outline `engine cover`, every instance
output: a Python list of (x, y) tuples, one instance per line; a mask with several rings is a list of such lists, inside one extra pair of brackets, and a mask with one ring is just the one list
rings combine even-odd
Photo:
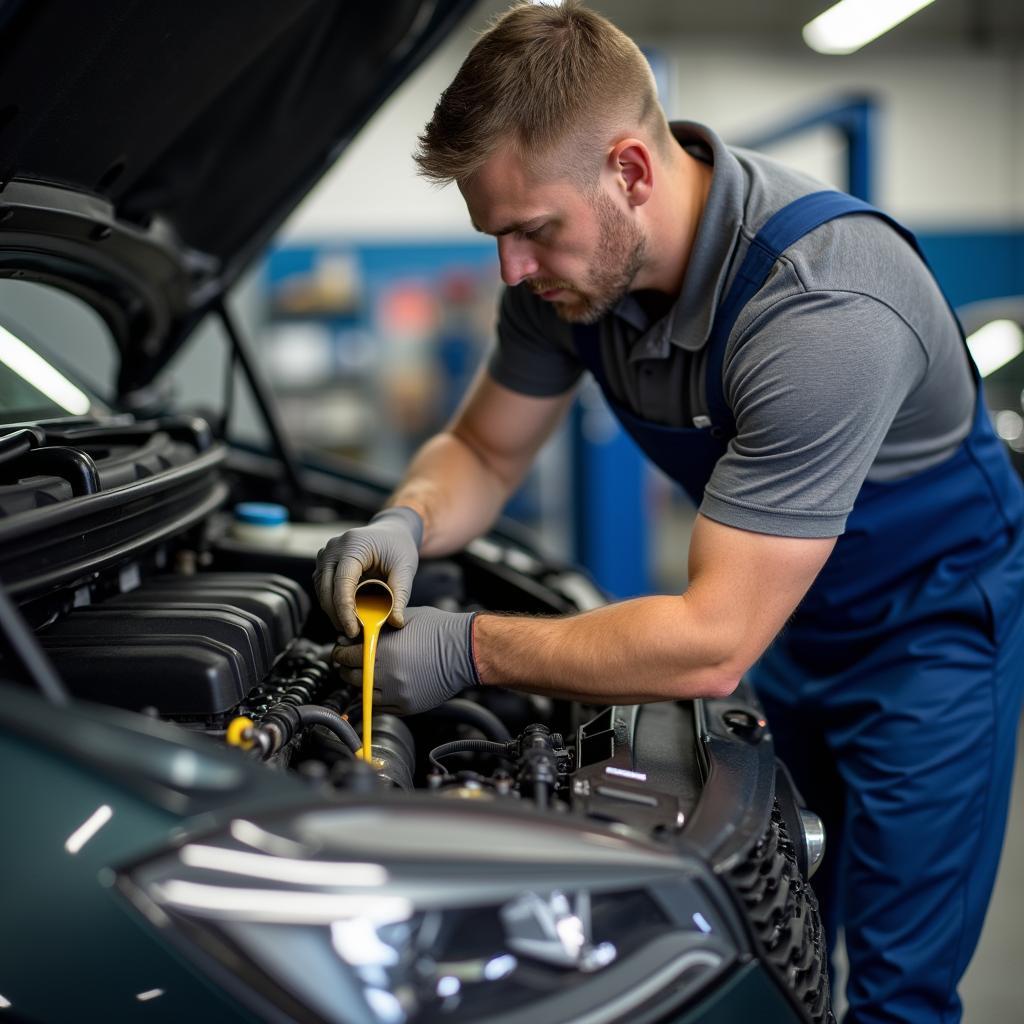
[(298, 634), (310, 607), (304, 591), (291, 580), (269, 574), (219, 573), (202, 576), (165, 577), (99, 605), (79, 609), (38, 636), (70, 691), (78, 697), (131, 709), (156, 708), (161, 715), (179, 718), (206, 718), (227, 712), (266, 677), (275, 659)]

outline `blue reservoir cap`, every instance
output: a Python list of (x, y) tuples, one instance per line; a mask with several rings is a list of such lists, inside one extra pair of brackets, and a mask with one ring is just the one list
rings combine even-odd
[(284, 506), (276, 503), (256, 502), (245, 502), (234, 505), (234, 517), (237, 522), (260, 526), (274, 526), (287, 523), (289, 518), (288, 509)]

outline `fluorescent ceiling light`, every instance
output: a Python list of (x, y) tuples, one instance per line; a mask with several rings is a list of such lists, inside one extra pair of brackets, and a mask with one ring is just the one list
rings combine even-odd
[(982, 377), (986, 377), (1024, 352), (1024, 331), (1018, 323), (1010, 320), (1003, 319), (989, 322), (968, 337), (967, 344), (972, 357)]
[(24, 343), (4, 327), (0, 326), (0, 361), (53, 402), (72, 415), (86, 415), (91, 407), (90, 398)]
[(934, 0), (842, 0), (803, 27), (803, 38), (809, 47), (823, 54), (848, 54), (857, 50), (902, 22), (929, 4)]

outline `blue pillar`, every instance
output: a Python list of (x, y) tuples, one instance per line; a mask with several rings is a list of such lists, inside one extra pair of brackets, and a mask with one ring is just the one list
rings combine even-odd
[(646, 495), (648, 469), (644, 457), (632, 440), (622, 429), (608, 408), (596, 384), (588, 382), (572, 410), (574, 531), (576, 559), (588, 569), (598, 584), (616, 598), (625, 598), (650, 592)]
[(865, 100), (850, 106), (846, 117), (845, 132), (847, 143), (847, 189), (850, 194), (867, 202), (873, 202), (874, 192), (874, 171), (872, 160), (874, 149), (872, 142), (873, 136), (873, 125), (877, 112), (874, 103)]
[(867, 202), (874, 202), (874, 125), (878, 109), (877, 101), (869, 96), (853, 96), (842, 98), (784, 121), (738, 143), (749, 149), (762, 149), (823, 126), (830, 127), (840, 132), (846, 144), (846, 164), (847, 180), (844, 186), (849, 193)]

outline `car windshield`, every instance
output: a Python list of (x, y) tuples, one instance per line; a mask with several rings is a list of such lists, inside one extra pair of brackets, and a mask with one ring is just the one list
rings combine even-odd
[(0, 417), (4, 423), (15, 423), (57, 418), (88, 415), (94, 409), (95, 401), (6, 326), (0, 325)]
[(113, 373), (113, 339), (98, 314), (82, 301), (54, 287), (30, 281), (0, 280), (0, 421), (10, 424), (74, 416), (102, 415), (108, 408), (98, 395), (106, 392)]

